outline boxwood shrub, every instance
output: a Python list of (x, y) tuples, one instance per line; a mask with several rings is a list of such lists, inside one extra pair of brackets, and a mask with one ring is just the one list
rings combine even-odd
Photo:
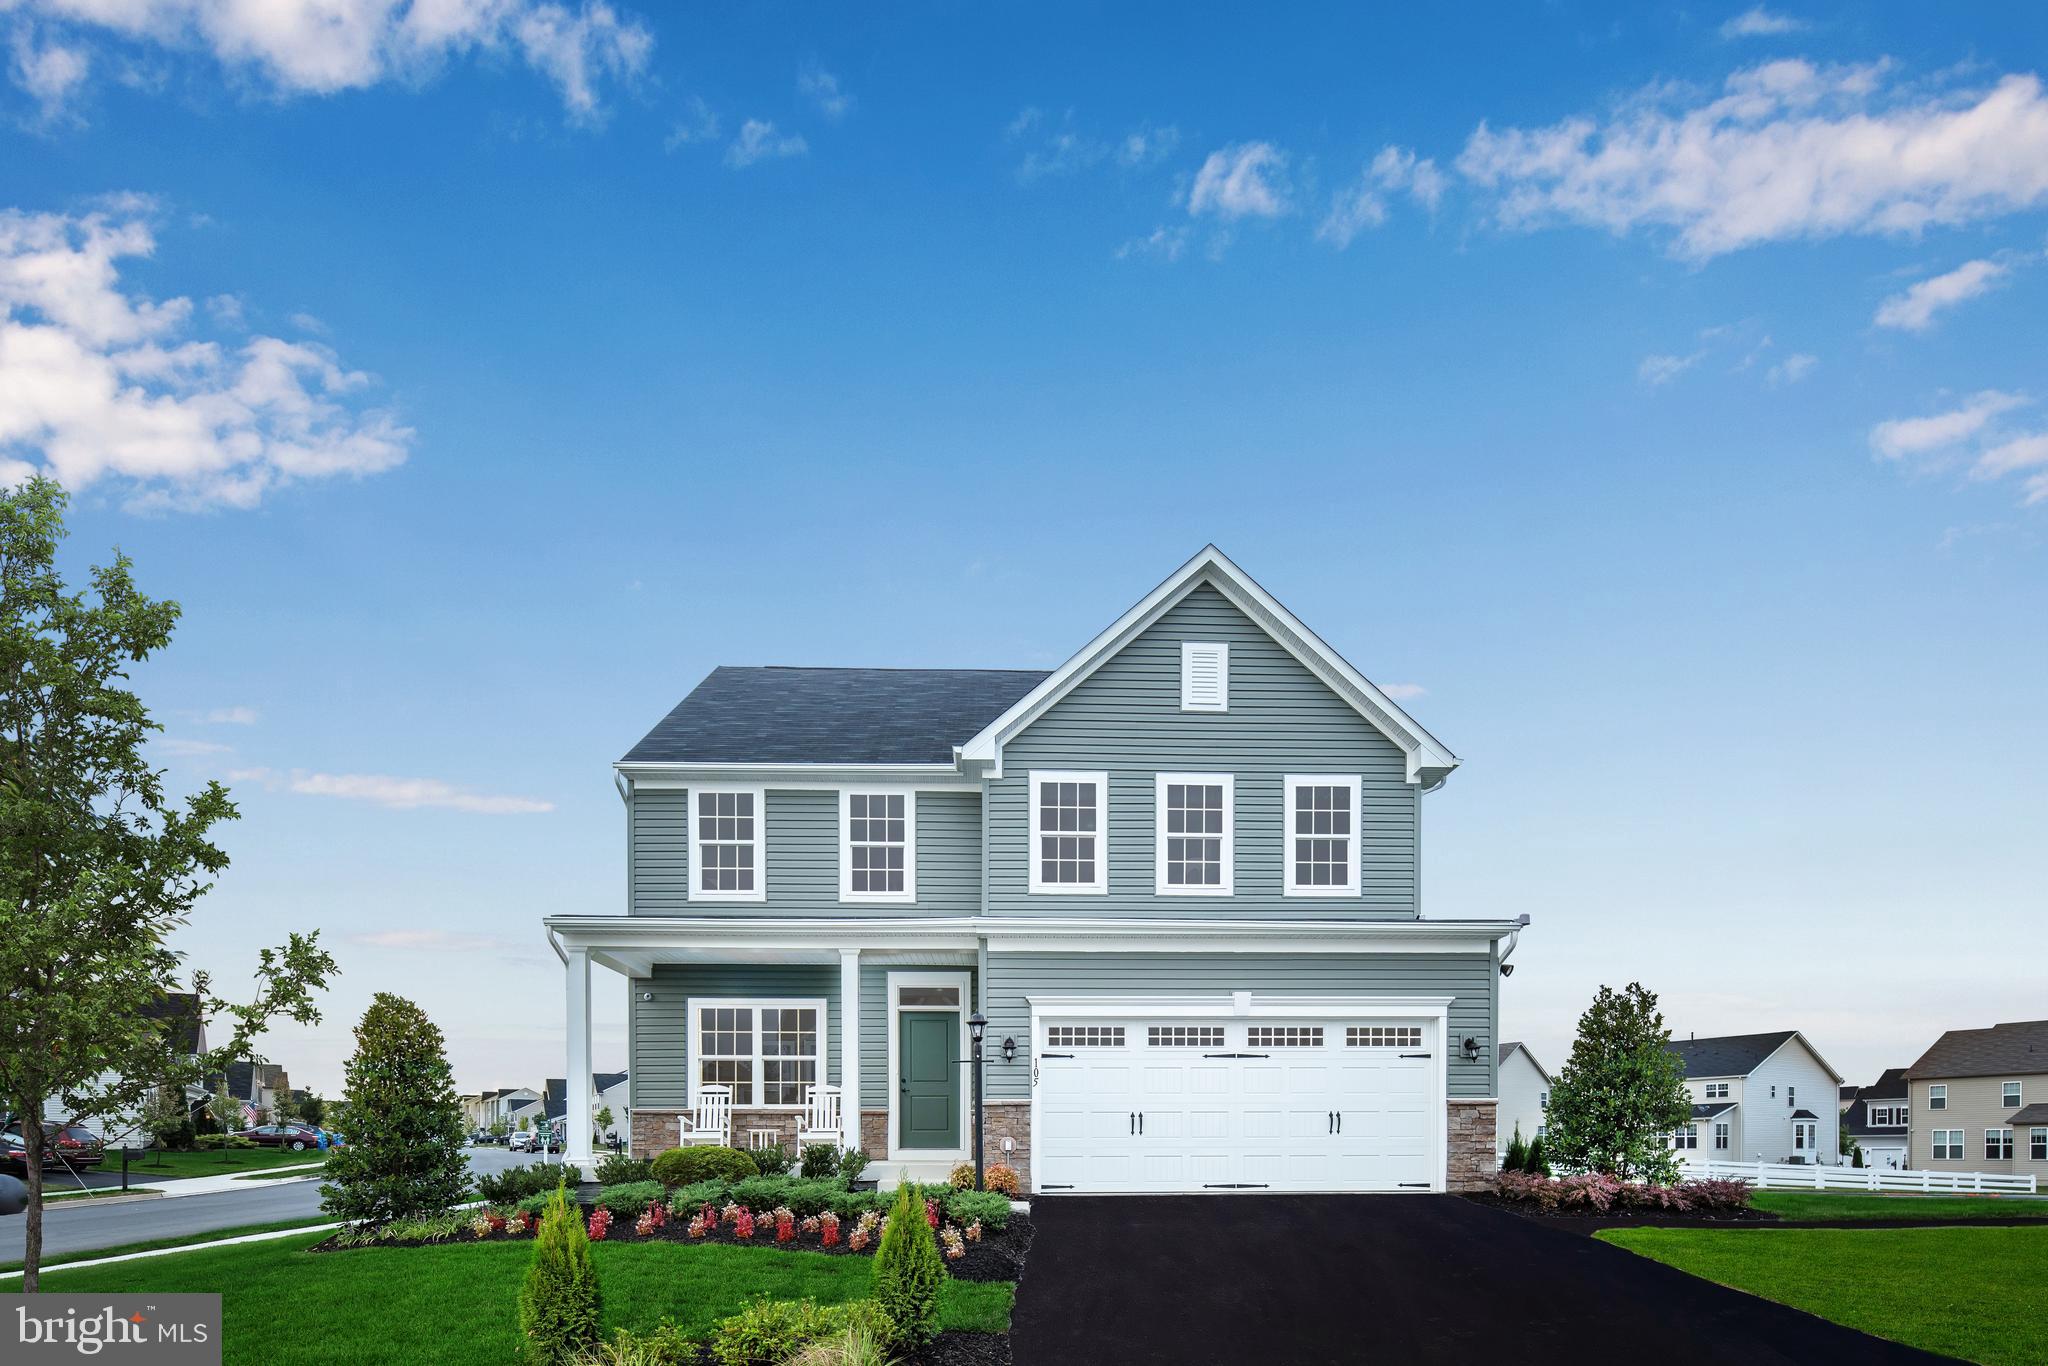
[(543, 1164), (510, 1167), (498, 1172), (479, 1176), (475, 1183), (478, 1196), (491, 1204), (511, 1203), (533, 1195), (544, 1194), (553, 1190), (562, 1180), (561, 1168)]
[(732, 1148), (704, 1146), (666, 1150), (651, 1161), (652, 1177), (671, 1189), (715, 1178), (734, 1183), (758, 1176), (758, 1169), (748, 1151)]
[(978, 1219), (987, 1230), (999, 1232), (1007, 1226), (1011, 1211), (1009, 1199), (998, 1192), (970, 1190), (950, 1190), (944, 1198), (944, 1213), (953, 1223), (964, 1226)]
[(666, 1189), (657, 1181), (648, 1180), (622, 1183), (603, 1187), (596, 1196), (594, 1203), (610, 1212), (614, 1217), (629, 1220), (636, 1218), (649, 1204), (663, 1199)]

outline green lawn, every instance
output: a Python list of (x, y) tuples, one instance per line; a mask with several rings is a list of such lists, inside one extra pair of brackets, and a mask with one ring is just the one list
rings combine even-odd
[(1597, 1237), (1695, 1275), (1798, 1308), (1852, 1328), (1937, 1353), (1998, 1366), (2041, 1366), (2048, 1358), (2048, 1227), (1911, 1229), (1753, 1229), (1641, 1228), (1602, 1231)]
[[(316, 1149), (302, 1152), (271, 1148), (230, 1149), (224, 1151), (152, 1152), (131, 1160), (129, 1168), (131, 1182), (139, 1178), (153, 1181), (215, 1175), (324, 1161), (325, 1154)], [(112, 1154), (103, 1169), (119, 1172), (119, 1157)]]
[[(312, 1226), (331, 1222), (327, 1216), (321, 1214), (298, 1218), (230, 1227), (67, 1253), (44, 1258), (43, 1266), (47, 1268), (77, 1261), (91, 1260), (136, 1252), (189, 1245), (260, 1233)], [(0, 1263), (0, 1272), (19, 1271), (24, 1264), (19, 1259)], [(11, 1288), (0, 1284), (0, 1290)]]
[[(533, 1250), (530, 1242), (360, 1249), (315, 1255), (305, 1250), (326, 1235), (320, 1234), (99, 1267), (55, 1271), (43, 1278), (45, 1291), (64, 1293), (219, 1291), (225, 1293), (224, 1361), (231, 1363), (503, 1363), (518, 1358), (517, 1293)], [(703, 1333), (755, 1295), (837, 1302), (864, 1297), (870, 1290), (872, 1258), (716, 1245), (598, 1243), (591, 1247), (604, 1298), (605, 1327), (651, 1328), (668, 1315), (689, 1334)], [(944, 1328), (999, 1332), (1007, 1328), (1014, 1286), (948, 1281), (942, 1286), (941, 1317)]]
[(1986, 1196), (1932, 1196), (1774, 1190), (1753, 1192), (1751, 1199), (1753, 1207), (1776, 1212), (1787, 1220), (1865, 1220), (1910, 1219), (1966, 1220), (2001, 1218), (2048, 1219), (2048, 1200)]

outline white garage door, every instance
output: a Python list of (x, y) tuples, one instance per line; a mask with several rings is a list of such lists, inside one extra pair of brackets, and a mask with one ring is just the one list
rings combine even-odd
[(1040, 1024), (1033, 1157), (1036, 1189), (1048, 1192), (1389, 1191), (1437, 1189), (1445, 1108), (1440, 1094), (1437, 1025), (1429, 1021), (1361, 1018), (1250, 1020), (1052, 1020)]

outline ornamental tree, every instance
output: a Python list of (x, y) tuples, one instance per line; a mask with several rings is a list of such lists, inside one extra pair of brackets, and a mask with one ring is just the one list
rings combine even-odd
[(1667, 1145), (1668, 1134), (1691, 1120), (1691, 1099), (1685, 1088), (1683, 1061), (1669, 1049), (1670, 1034), (1657, 1007), (1656, 995), (1635, 982), (1618, 992), (1604, 985), (1580, 1021), (1571, 1054), (1555, 1080), (1546, 1119), (1544, 1156), (1568, 1172), (1600, 1172), (1621, 1179), (1668, 1184), (1678, 1178), (1678, 1161)]
[(354, 1033), (358, 1045), (345, 1070), (345, 1096), (339, 1121), (348, 1142), (331, 1152), (324, 1167), (323, 1208), (335, 1218), (359, 1224), (442, 1213), (462, 1198), (469, 1180), (461, 1114), (441, 1032), (415, 1003), (388, 993), (377, 993)]
[[(317, 1023), (314, 996), (336, 969), (312, 933), (259, 953), (256, 998), (242, 1006), (212, 1001), (207, 973), (178, 982), (183, 959), (168, 943), (228, 863), (212, 832), (238, 813), (219, 782), (178, 800), (144, 750), (157, 725), (127, 683), (130, 669), (167, 647), (182, 609), (142, 593), (123, 554), (90, 571), (87, 590), (70, 589), (55, 564), (69, 495), (40, 475), (0, 492), (0, 1102), (18, 1115), (118, 1122), (159, 1086), (179, 1089), (254, 1053), (252, 1043), (275, 1018)], [(42, 1125), (24, 1124), (28, 1197), (24, 1234), (24, 1291), (38, 1290), (43, 1238)], [(184, 989), (199, 997), (201, 1019), (220, 1046), (196, 1056), (180, 1048), (179, 1030), (160, 1009), (167, 995)]]

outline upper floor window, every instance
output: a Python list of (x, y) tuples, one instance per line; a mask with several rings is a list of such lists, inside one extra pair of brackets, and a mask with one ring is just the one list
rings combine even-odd
[(1928, 1089), (1928, 1109), (1933, 1110), (1945, 1110), (1947, 1106), (1947, 1088), (1945, 1084), (1931, 1084)]
[(1706, 1083), (1704, 1087), (1704, 1098), (1708, 1100), (1727, 1099), (1730, 1093), (1730, 1084), (1725, 1082)]
[(1794, 1107), (1796, 1099), (1796, 1087), (1788, 1085), (1786, 1089), (1786, 1096), (1788, 1108)]
[(1867, 1107), (1868, 1123), (1874, 1127), (1894, 1127), (1906, 1125), (1907, 1120), (1907, 1107), (1903, 1105), (1884, 1105), (1872, 1104)]
[(1156, 778), (1156, 893), (1163, 895), (1232, 895), (1234, 884), (1234, 776), (1226, 774), (1161, 774)]
[(696, 875), (691, 881), (691, 898), (711, 900), (764, 900), (761, 818), (764, 794), (757, 788), (700, 788), (693, 793)]
[(2022, 1084), (2019, 1080), (2002, 1082), (2001, 1091), (2001, 1102), (2004, 1107), (2011, 1108), (2019, 1108), (2022, 1104)]
[(1357, 775), (1288, 775), (1284, 781), (1285, 818), (1287, 823), (1286, 878), (1284, 891), (1289, 895), (1355, 895), (1359, 889), (1359, 817), (1360, 781)]
[(843, 791), (840, 795), (840, 895), (842, 900), (902, 902), (915, 901), (915, 795), (904, 791)]
[(1107, 774), (1099, 772), (1034, 772), (1029, 775), (1031, 860), (1029, 888), (1031, 892), (1099, 894), (1107, 891)]
[(1226, 642), (1182, 642), (1182, 685), (1181, 706), (1183, 711), (1228, 711), (1229, 646)]

